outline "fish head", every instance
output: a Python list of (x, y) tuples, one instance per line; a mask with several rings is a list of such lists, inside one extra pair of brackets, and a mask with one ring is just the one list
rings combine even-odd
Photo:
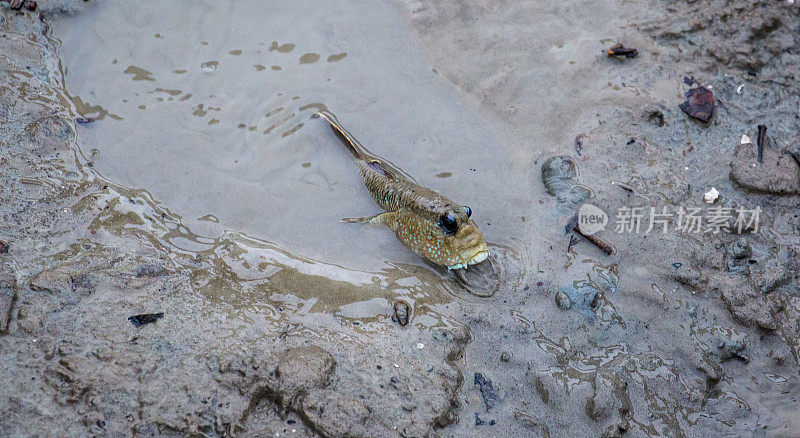
[(453, 249), (449, 252), (454, 255), (447, 265), (448, 269), (461, 269), (481, 262), (487, 259), (489, 255), (489, 249), (481, 233), (471, 221), (460, 226), (456, 234), (445, 238), (445, 244)]
[(489, 250), (482, 234), (470, 217), (472, 212), (468, 206), (461, 206), (450, 210), (441, 215), (437, 224), (439, 239), (440, 254), (445, 254), (445, 260), (439, 263), (445, 265), (450, 269), (461, 269), (481, 262), (487, 259), (489, 255)]

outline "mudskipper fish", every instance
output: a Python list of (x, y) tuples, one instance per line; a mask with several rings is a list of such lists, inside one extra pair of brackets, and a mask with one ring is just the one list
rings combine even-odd
[(401, 242), (417, 254), (436, 264), (446, 266), (449, 270), (463, 269), (488, 259), (489, 251), (483, 236), (471, 219), (472, 211), (468, 206), (463, 206), (432, 190), (420, 186), (388, 163), (368, 153), (352, 135), (341, 126), (333, 114), (324, 111), (317, 113), (329, 122), (331, 129), (354, 156), (356, 165), (372, 198), (385, 212), (370, 217), (346, 218), (343, 222), (384, 224), (393, 231)]

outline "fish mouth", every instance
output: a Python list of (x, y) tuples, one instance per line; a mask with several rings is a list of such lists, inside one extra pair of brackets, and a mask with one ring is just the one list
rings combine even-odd
[(481, 250), (470, 258), (467, 262), (467, 265), (473, 265), (481, 262), (487, 259), (489, 255), (489, 251), (487, 250)]
[(483, 261), (487, 259), (489, 255), (489, 250), (480, 250), (472, 256), (465, 262), (459, 263), (453, 265), (447, 266), (448, 270), (465, 269), (470, 265), (474, 265)]

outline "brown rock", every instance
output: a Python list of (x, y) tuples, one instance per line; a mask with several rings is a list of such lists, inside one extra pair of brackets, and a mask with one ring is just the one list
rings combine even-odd
[(713, 115), (714, 107), (714, 101), (713, 92), (702, 86), (697, 86), (699, 87), (689, 89), (686, 94), (684, 103), (679, 105), (680, 109), (693, 118), (701, 121), (705, 123), (708, 123)]
[(781, 195), (800, 194), (800, 169), (797, 163), (791, 156), (779, 153), (775, 149), (766, 147), (763, 151), (763, 163), (757, 163), (757, 146), (749, 144), (739, 144), (736, 148), (731, 165), (730, 177), (733, 182), (746, 189), (762, 193), (777, 194)]

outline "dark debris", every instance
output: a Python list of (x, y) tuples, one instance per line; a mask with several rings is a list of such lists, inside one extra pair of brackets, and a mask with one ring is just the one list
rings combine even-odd
[(476, 426), (487, 425), (494, 425), (496, 424), (496, 420), (492, 419), (493, 420), (483, 420), (479, 418), (479, 415), (476, 411), (475, 416), (475, 424)]
[(660, 127), (664, 126), (665, 122), (665, 117), (662, 111), (656, 109), (652, 109), (647, 115), (649, 121)]
[(157, 312), (159, 313), (143, 314), (137, 315), (129, 317), (128, 320), (137, 328), (147, 324), (153, 323), (160, 319), (164, 316), (164, 312)]
[(482, 373), (476, 372), (474, 376), (474, 385), (478, 385), (482, 394), (483, 400), (486, 406), (486, 410), (487, 412), (492, 408), (499, 402), (499, 398), (492, 384), (491, 380), (486, 379)]
[(18, 11), (24, 8), (29, 11), (35, 11), (37, 7), (37, 2), (32, 0), (10, 0), (10, 9)]
[(583, 139), (585, 138), (585, 134), (581, 134), (577, 135), (574, 141), (574, 146), (577, 153), (580, 157), (582, 149), (583, 145)]
[(615, 57), (619, 59), (624, 58), (636, 58), (638, 55), (638, 50), (633, 48), (629, 48), (620, 43), (614, 46), (607, 50), (607, 54), (611, 57)]
[(411, 311), (410, 312), (410, 307), (404, 300), (399, 300), (394, 303), (393, 309), (394, 311), (393, 315), (392, 320), (396, 322), (402, 326), (405, 326), (409, 323)]

